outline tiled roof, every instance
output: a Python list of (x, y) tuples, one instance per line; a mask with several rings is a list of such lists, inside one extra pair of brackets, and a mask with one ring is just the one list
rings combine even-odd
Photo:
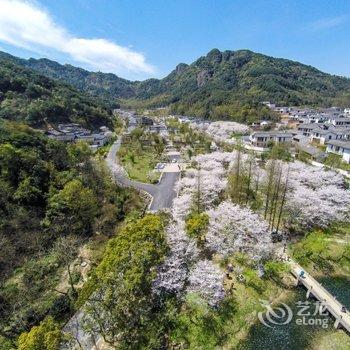
[(331, 140), (326, 143), (328, 144), (340, 147), (347, 149), (350, 149), (350, 141), (335, 140)]

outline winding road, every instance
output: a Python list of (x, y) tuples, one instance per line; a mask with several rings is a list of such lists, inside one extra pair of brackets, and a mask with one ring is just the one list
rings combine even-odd
[[(132, 187), (138, 190), (145, 192), (150, 195), (152, 199), (148, 209), (153, 212), (171, 207), (173, 199), (177, 196), (174, 190), (174, 186), (179, 176), (180, 170), (176, 167), (172, 167), (171, 171), (163, 170), (159, 183), (155, 185), (140, 182), (130, 179), (120, 164), (118, 164), (117, 157), (117, 153), (121, 146), (121, 136), (111, 147), (106, 159), (106, 161), (113, 175), (116, 182), (123, 187)], [(174, 155), (170, 157), (177, 160), (179, 159), (179, 155)]]
[[(112, 173), (115, 180), (120, 186), (127, 187), (132, 187), (138, 190), (145, 192), (150, 195), (152, 199), (149, 206), (148, 210), (153, 212), (171, 207), (173, 199), (177, 196), (174, 190), (174, 186), (180, 174), (180, 167), (176, 164), (170, 164), (164, 168), (160, 181), (156, 185), (139, 182), (130, 179), (121, 165), (117, 162), (117, 153), (121, 145), (121, 136), (111, 147), (106, 159), (107, 164)], [(93, 335), (85, 331), (82, 325), (82, 320), (84, 316), (84, 310), (79, 310), (68, 322), (63, 329), (66, 333), (71, 334), (73, 338), (79, 343), (82, 349), (96, 350), (104, 349), (104, 343), (102, 337), (98, 334)], [(179, 154), (174, 152), (169, 156), (171, 161), (173, 159), (179, 160)], [(68, 350), (66, 346), (61, 346), (60, 350)]]

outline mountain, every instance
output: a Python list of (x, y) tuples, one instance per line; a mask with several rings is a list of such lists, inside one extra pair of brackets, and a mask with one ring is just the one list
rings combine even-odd
[(46, 76), (69, 84), (81, 91), (91, 94), (111, 103), (113, 106), (113, 101), (116, 97), (121, 98), (130, 98), (135, 96), (134, 83), (125, 79), (120, 78), (114, 74), (110, 73), (92, 72), (67, 64), (63, 65), (51, 60), (45, 58), (39, 59), (30, 58), (28, 60), (15, 57), (4, 52), (0, 52), (0, 57), (36, 71)]
[(71, 122), (76, 122), (90, 128), (94, 129), (102, 125), (111, 125), (112, 121), (112, 114), (110, 109), (105, 103), (82, 92), (65, 83), (49, 78), (25, 67), (22, 59), (8, 59), (5, 54), (0, 56), (0, 118), (16, 121), (22, 121), (32, 126), (42, 126), (45, 120), (52, 123)]
[(259, 108), (259, 102), (269, 100), (281, 105), (327, 105), (338, 102), (347, 94), (350, 103), (350, 79), (331, 75), (322, 72), (313, 67), (289, 60), (271, 57), (246, 50), (220, 52), (219, 50), (215, 49), (189, 65), (181, 64), (165, 78), (161, 80), (150, 80), (140, 83), (137, 88), (137, 98), (145, 100), (156, 105), (171, 105), (175, 112), (209, 116), (215, 118), (232, 117), (239, 116), (244, 117), (245, 112), (252, 107)]
[(285, 59), (275, 58), (247, 50), (229, 51), (222, 52), (217, 49), (213, 49), (205, 56), (201, 57), (189, 65), (181, 63), (165, 78), (133, 82), (120, 78), (113, 74), (95, 73), (68, 65), (62, 65), (47, 59), (38, 59), (20, 60), (21, 64), (29, 68), (39, 71), (47, 76), (67, 82), (81, 90), (110, 101), (118, 102), (127, 107), (151, 107), (170, 106), (173, 112), (220, 119), (225, 118), (243, 121), (270, 114), (268, 110), (261, 105), (262, 101), (269, 100), (281, 105), (300, 105), (327, 106), (333, 104), (343, 105), (350, 104), (350, 79), (324, 73), (313, 67), (297, 62)]

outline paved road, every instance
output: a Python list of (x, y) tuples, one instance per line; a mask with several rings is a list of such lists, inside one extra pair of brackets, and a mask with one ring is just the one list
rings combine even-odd
[[(152, 198), (149, 208), (150, 211), (156, 211), (171, 207), (173, 199), (176, 197), (174, 186), (179, 176), (179, 170), (174, 165), (171, 171), (162, 173), (161, 179), (159, 183), (155, 185), (140, 182), (129, 179), (124, 169), (117, 162), (116, 156), (121, 144), (121, 139), (118, 139), (111, 147), (106, 159), (106, 162), (118, 184), (125, 187), (132, 187), (145, 192), (149, 194)], [(81, 325), (84, 312), (79, 310), (64, 327), (64, 331), (73, 335), (74, 339), (78, 340), (83, 349), (95, 350), (96, 349), (103, 349), (103, 341), (100, 335), (95, 335), (95, 341), (89, 333), (85, 332)], [(179, 159), (179, 155), (175, 154), (170, 156), (170, 160), (175, 159), (176, 161)], [(62, 346), (60, 350), (68, 350), (68, 348)], [(93, 344), (99, 344), (97, 346)]]
[[(125, 187), (132, 187), (145, 192), (149, 194), (152, 198), (149, 208), (150, 211), (155, 211), (171, 207), (172, 202), (176, 195), (174, 188), (175, 183), (179, 176), (179, 171), (175, 172), (163, 172), (159, 183), (155, 185), (135, 181), (130, 179), (122, 168), (117, 162), (117, 153), (121, 145), (121, 138), (119, 138), (111, 147), (106, 159), (107, 163), (113, 174), (117, 183)], [(172, 159), (178, 159), (178, 156), (173, 156)]]
[(161, 179), (160, 183), (156, 187), (158, 192), (153, 196), (153, 200), (149, 208), (150, 211), (154, 211), (165, 208), (170, 208), (173, 200), (176, 196), (176, 192), (174, 190), (174, 186), (179, 176), (179, 172), (164, 172)]

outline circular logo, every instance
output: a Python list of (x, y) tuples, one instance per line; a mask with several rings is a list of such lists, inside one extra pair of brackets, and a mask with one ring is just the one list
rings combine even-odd
[(275, 325), (279, 326), (289, 324), (293, 316), (293, 312), (289, 306), (283, 303), (277, 307), (273, 308), (269, 302), (265, 300), (260, 300), (262, 306), (264, 306), (266, 310), (262, 312), (258, 312), (258, 318), (261, 323), (266, 326), (271, 328)]

